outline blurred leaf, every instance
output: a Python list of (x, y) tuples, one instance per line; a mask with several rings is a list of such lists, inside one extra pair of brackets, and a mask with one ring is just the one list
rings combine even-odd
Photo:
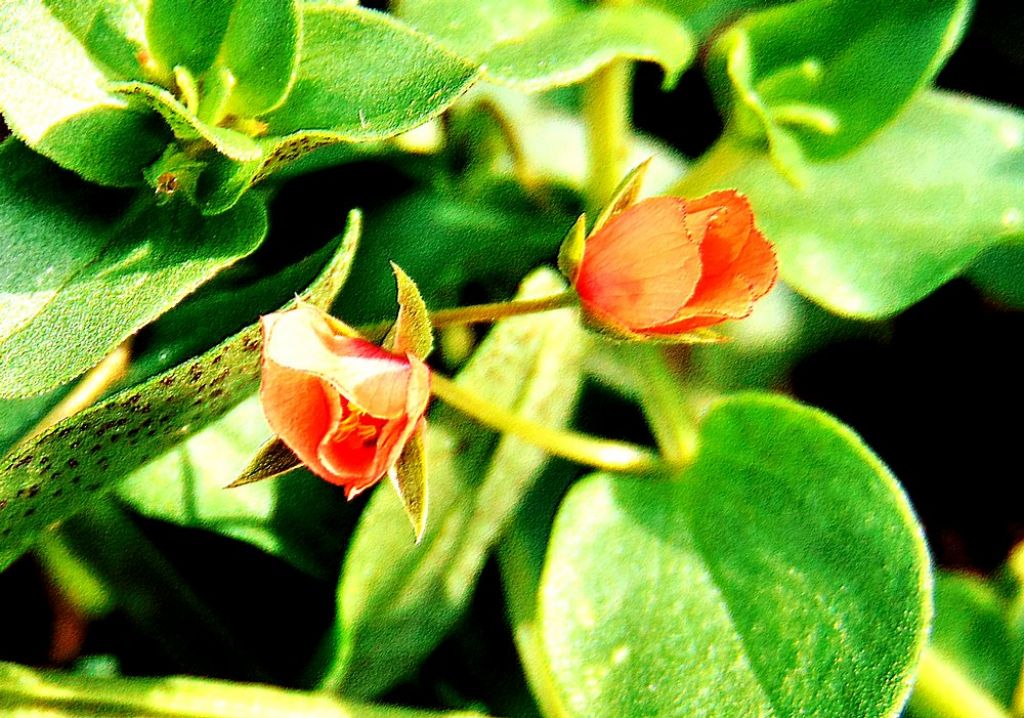
[(420, 189), (380, 208), (370, 216), (362, 252), (354, 264), (352, 276), (339, 302), (340, 314), (352, 325), (393, 319), (397, 292), (388, 259), (399, 265), (415, 280), (430, 310), (458, 304), (460, 292), (470, 281), (486, 287), (498, 296), (511, 294), (515, 288), (509, 284), (541, 262), (554, 259), (560, 242), (575, 217), (529, 197), (517, 186), (510, 184), (483, 189), (478, 185), (465, 185), (446, 191)]
[(694, 57), (694, 44), (687, 28), (672, 16), (657, 9), (640, 6), (624, 8), (607, 7), (577, 10), (569, 3), (552, 0), (520, 0), (513, 2), (482, 0), (467, 3), (459, 0), (404, 0), (397, 13), (418, 29), (437, 38), (440, 42), (484, 65), (489, 79), (527, 92), (576, 83), (618, 57), (660, 63), (666, 74), (666, 85), (671, 86)]
[(108, 78), (76, 36), (75, 29), (85, 33), (82, 14), (74, 12), (66, 3), (51, 3), (65, 12), (58, 14), (43, 0), (9, 0), (0, 4), (0, 111), (14, 135), (61, 166), (73, 170), (92, 182), (115, 186), (129, 186), (142, 184), (142, 169), (158, 157), (168, 138), (156, 117), (130, 108), (127, 100), (107, 91)]
[(1015, 643), (1009, 622), (1007, 601), (986, 581), (978, 577), (941, 571), (936, 577), (935, 592), (935, 621), (928, 649), (936, 653), (1000, 705), (1009, 706), (1021, 669), (1021, 647)]
[(98, 362), (124, 339), (172, 307), (223, 268), (255, 250), (266, 232), (266, 208), (253, 196), (232, 211), (211, 219), (202, 218), (188, 203), (178, 201), (157, 208), (149, 197), (139, 197), (124, 211), (124, 196), (104, 194), (66, 176), (13, 140), (0, 147), (0, 219), (6, 228), (0, 237), (0, 251), (6, 259), (0, 266), (0, 397), (24, 396), (44, 392), (71, 380)]
[[(120, 479), (182, 442), (255, 391), (258, 377), (260, 333), (258, 324), (253, 324), (209, 351), (143, 383), (123, 391), (59, 423), (17, 448), (0, 461), (0, 571), (25, 551), (44, 529), (84, 508), (96, 492), (113, 487)], [(321, 307), (329, 306), (345, 280), (359, 234), (359, 214), (351, 213), (341, 249), (307, 291), (308, 300)]]
[[(1024, 242), (1016, 241), (989, 248), (977, 258), (967, 271), (967, 277), (988, 296), (1015, 309), (1024, 309)], [(1013, 219), (1012, 213), (1005, 218)]]
[(671, 481), (595, 475), (575, 485), (562, 505), (553, 530), (539, 596), (539, 630), (552, 675), (568, 716), (623, 716), (855, 715), (866, 718), (896, 715), (906, 697), (931, 615), (928, 557), (920, 529), (897, 482), (853, 433), (829, 416), (780, 397), (748, 393), (716, 403), (702, 424), (698, 460)]
[(102, 715), (115, 715), (133, 718), (162, 718), (166, 716), (190, 716), (196, 718), (250, 718), (263, 715), (296, 716), (315, 716), (319, 718), (486, 718), (480, 714), (464, 712), (433, 712), (344, 701), (319, 693), (305, 693), (268, 686), (178, 677), (166, 678), (119, 678), (93, 677), (53, 671), (41, 671), (10, 663), (0, 663), (0, 707), (4, 708), (6, 718), (34, 718), (44, 715), (50, 718), (91, 718)]
[(186, 68), (197, 78), (212, 65), (216, 59), (229, 23), (235, 2), (224, 0), (150, 0), (146, 20), (146, 29), (149, 52), (165, 74), (178, 66)]
[(271, 554), (282, 558), (308, 573), (321, 577), (330, 576), (336, 569), (334, 563), (341, 554), (339, 542), (343, 533), (340, 528), (354, 514), (346, 505), (342, 493), (306, 471), (296, 471), (274, 479), (228, 490), (226, 486), (242, 471), (259, 447), (271, 436), (258, 396), (251, 396), (196, 434), (156, 460), (133, 472), (117, 489), (119, 497), (144, 515), (186, 527), (208, 530), (250, 543)]
[(793, 287), (834, 312), (861, 317), (886, 317), (901, 311), (965, 270), (984, 248), (1024, 235), (1024, 114), (953, 94), (933, 92), (919, 96), (891, 126), (843, 160), (810, 164), (804, 189), (796, 189), (778, 174), (766, 156), (741, 143), (734, 135), (725, 137), (674, 191), (692, 197), (717, 188), (736, 188), (749, 195), (759, 225), (778, 252), (782, 277)]
[[(465, 610), (483, 563), (546, 462), (545, 453), (513, 436), (498, 437), (451, 410), (440, 407), (428, 418), (426, 442), (427, 474), (430, 496), (430, 515), (422, 541), (415, 545), (407, 528), (404, 508), (392, 490), (376, 491), (362, 517), (347, 557), (338, 594), (340, 643), (324, 684), (355, 696), (375, 696), (411, 673), (450, 631)], [(562, 426), (570, 416), (578, 388), (581, 332), (573, 310), (559, 310), (537, 315), (504, 320), (495, 327), (456, 380), (495, 403), (548, 426)], [(546, 296), (564, 288), (564, 282), (552, 270), (540, 270), (525, 281), (520, 297)]]
[(854, 149), (896, 115), (906, 102), (935, 76), (960, 39), (970, 11), (970, 0), (907, 0), (869, 5), (829, 0), (803, 0), (744, 16), (714, 43), (709, 60), (709, 76), (715, 86), (721, 104), (728, 109), (731, 124), (743, 134), (769, 138), (776, 159), (791, 168), (801, 153), (816, 159), (840, 156)]
[(301, 30), (301, 16), (298, 0), (236, 0), (221, 50), (223, 63), (237, 80), (226, 108), (228, 113), (240, 116), (257, 116), (272, 110), (284, 101), (293, 82), (299, 57)]
[(703, 38), (713, 35), (713, 31), (728, 22), (736, 20), (747, 11), (764, 9), (770, 6), (784, 3), (791, 0), (644, 0), (645, 4), (657, 7), (680, 17), (698, 38)]
[(339, 141), (368, 141), (396, 135), (424, 123), (441, 112), (476, 81), (479, 70), (476, 66), (440, 48), (425, 37), (384, 14), (360, 8), (317, 3), (303, 5), (303, 44), (295, 82), (284, 105), (267, 116), (270, 134), (280, 135), (317, 129), (316, 139)]

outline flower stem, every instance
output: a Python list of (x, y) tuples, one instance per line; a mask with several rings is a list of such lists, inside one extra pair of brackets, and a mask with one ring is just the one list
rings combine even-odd
[(600, 439), (576, 432), (552, 429), (523, 418), (464, 389), (451, 380), (434, 372), (432, 376), (432, 391), (438, 398), (478, 422), (495, 430), (514, 434), (552, 454), (583, 464), (606, 470), (633, 473), (649, 473), (662, 467), (662, 462), (651, 452), (639, 446), (623, 442)]
[(633, 360), (637, 362), (637, 368), (647, 389), (638, 393), (642, 408), (663, 456), (672, 464), (683, 465), (690, 463), (696, 453), (698, 440), (697, 422), (691, 412), (689, 400), (676, 374), (669, 365), (664, 347), (650, 346), (633, 346)]
[(631, 62), (619, 59), (613, 61), (595, 73), (584, 85), (583, 102), (583, 113), (586, 124), (589, 149), (588, 158), (589, 162), (586, 195), (588, 210), (596, 214), (612, 195), (622, 177), (628, 152), (627, 141), (630, 122), (630, 96)]
[(979, 688), (954, 666), (933, 649), (926, 648), (923, 654), (914, 691), (911, 698), (910, 705), (915, 715), (919, 715), (923, 718), (1010, 718), (1010, 714), (995, 702), (986, 692)]
[[(533, 299), (514, 300), (430, 311), (431, 325), (436, 329), (454, 326), (494, 322), (504, 318), (554, 310), (574, 305), (577, 300), (575, 292), (567, 291), (559, 294)], [(382, 322), (356, 328), (359, 334), (371, 340), (377, 340), (386, 334), (393, 322)]]

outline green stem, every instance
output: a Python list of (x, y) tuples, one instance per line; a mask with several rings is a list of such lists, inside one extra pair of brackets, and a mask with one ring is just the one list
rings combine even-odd
[(696, 419), (691, 413), (689, 400), (677, 374), (669, 367), (664, 347), (631, 346), (645, 388), (638, 395), (643, 410), (662, 454), (669, 463), (683, 465), (690, 463), (696, 453), (698, 440), (698, 428)]
[(433, 393), (441, 400), (480, 423), (498, 431), (514, 434), (552, 454), (583, 464), (610, 471), (633, 473), (648, 473), (662, 468), (663, 464), (657, 457), (644, 448), (623, 442), (601, 439), (570, 431), (552, 429), (525, 419), (466, 390), (444, 376), (434, 373), (431, 380)]
[(913, 714), (925, 718), (1010, 718), (1010, 714), (936, 651), (926, 648), (923, 654), (910, 704)]
[[(574, 305), (578, 299), (574, 291), (568, 291), (558, 294), (534, 299), (514, 300), (430, 311), (431, 325), (436, 329), (453, 326), (494, 322), (505, 318), (554, 310)], [(371, 340), (375, 340), (384, 337), (393, 322), (382, 322), (356, 328), (359, 334)]]
[[(135, 716), (139, 718), (265, 718), (269, 716), (287, 716), (297, 718), (430, 718), (438, 713), (345, 701), (320, 693), (307, 693), (264, 686), (180, 677), (164, 678), (102, 678), (50, 671), (40, 671), (9, 663), (0, 663), (0, 706), (18, 715), (91, 716)], [(482, 718), (478, 713), (444, 714), (453, 718)]]
[(588, 210), (596, 215), (613, 194), (623, 175), (627, 158), (631, 108), (630, 91), (632, 67), (630, 61), (621, 59), (613, 61), (598, 71), (584, 84), (583, 101), (583, 113), (586, 124), (589, 149), (588, 156), (589, 165), (586, 192)]

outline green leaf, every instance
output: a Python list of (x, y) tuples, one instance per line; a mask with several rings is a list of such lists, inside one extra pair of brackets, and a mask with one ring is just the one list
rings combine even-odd
[(53, 671), (42, 671), (10, 663), (0, 663), (0, 701), (7, 712), (7, 718), (26, 718), (43, 715), (53, 718), (93, 718), (100, 715), (130, 716), (134, 718), (162, 718), (169, 715), (208, 718), (250, 718), (261, 715), (314, 716), (318, 718), (485, 718), (482, 714), (466, 712), (434, 712), (367, 704), (330, 697), (323, 694), (284, 690), (277, 687), (190, 678), (108, 678)]
[(504, 42), (492, 48), (480, 58), (490, 80), (524, 91), (537, 91), (577, 83), (615, 59), (643, 60), (658, 63), (665, 72), (664, 87), (671, 88), (695, 56), (695, 44), (688, 30), (672, 16), (652, 8), (635, 6), (622, 8), (606, 7), (580, 11), (538, 27), (524, 37)]
[(159, 316), (222, 269), (254, 250), (262, 240), (267, 228), (266, 209), (254, 196), (217, 218), (203, 219), (188, 203), (176, 202), (157, 208), (148, 197), (137, 199), (122, 217), (120, 211), (110, 219), (111, 199), (55, 171), (48, 163), (16, 143), (7, 142), (0, 150), (0, 216), (6, 228), (0, 237), (0, 253), (7, 258), (0, 266), (0, 397), (26, 396), (58, 387), (93, 366), (123, 340)]
[(435, 37), (446, 46), (483, 64), (489, 79), (527, 92), (576, 83), (618, 57), (660, 63), (666, 74), (666, 85), (671, 86), (693, 58), (695, 45), (686, 27), (669, 14), (649, 7), (575, 9), (573, 4), (548, 0), (520, 0), (516, 2), (477, 0), (468, 3), (451, 0), (407, 0), (400, 5), (398, 14), (418, 29)]
[(297, 0), (236, 0), (222, 48), (222, 60), (237, 82), (226, 109), (229, 113), (240, 116), (258, 116), (270, 111), (282, 103), (290, 90), (298, 63), (301, 32), (301, 17)]
[[(421, 542), (414, 545), (404, 527), (407, 520), (401, 503), (392, 491), (376, 491), (364, 513), (347, 556), (338, 595), (341, 642), (324, 684), (356, 696), (374, 696), (409, 674), (437, 645), (463, 614), (484, 561), (547, 460), (543, 452), (513, 436), (498, 437), (442, 406), (427, 421), (426, 453), (430, 492), (430, 519)], [(551, 427), (564, 424), (572, 412), (580, 375), (581, 331), (572, 310), (558, 310), (539, 315), (504, 320), (495, 327), (457, 379), (460, 385), (474, 390), (492, 402)], [(521, 296), (547, 296), (565, 287), (563, 281), (550, 270), (542, 270), (525, 280)]]
[(255, 140), (241, 132), (229, 128), (212, 125), (202, 121), (197, 115), (166, 90), (156, 85), (143, 82), (117, 83), (109, 84), (112, 90), (127, 97), (137, 98), (148, 105), (165, 119), (177, 138), (185, 140), (203, 139), (224, 155), (232, 159), (242, 161), (257, 160), (261, 155), (261, 147)]
[(815, 0), (804, 0), (745, 16), (714, 44), (709, 60), (709, 74), (722, 104), (730, 111), (730, 121), (741, 133), (769, 140), (777, 160), (792, 169), (802, 153), (817, 159), (835, 157), (851, 151), (893, 118), (917, 91), (933, 79), (963, 34), (970, 8), (970, 0), (909, 0), (872, 5), (869, 11), (862, 4)]
[(796, 289), (834, 312), (860, 317), (885, 317), (901, 311), (960, 273), (987, 247), (1024, 235), (1024, 114), (952, 94), (934, 92), (919, 96), (891, 126), (843, 160), (809, 164), (805, 187), (797, 190), (776, 172), (768, 158), (733, 138), (726, 136), (673, 192), (693, 196), (718, 188), (735, 188), (749, 195), (759, 226), (778, 252), (782, 277)]
[[(428, 39), (387, 15), (366, 9), (307, 2), (303, 7), (303, 44), (295, 82), (284, 104), (266, 117), (271, 135), (301, 134), (302, 142), (370, 141), (397, 135), (424, 123), (444, 110), (477, 80), (479, 68), (439, 47)], [(277, 152), (291, 154), (299, 153), (298, 138)]]
[(146, 21), (146, 29), (149, 51), (164, 75), (178, 66), (185, 66), (197, 78), (213, 64), (216, 59), (229, 24), (233, 8), (236, 3), (230, 0), (150, 0)]
[[(260, 329), (255, 323), (200, 356), (115, 395), (59, 423), (0, 459), (0, 571), (24, 552), (48, 525), (70, 517), (85, 507), (96, 492), (113, 487), (122, 478), (188, 438), (256, 390), (259, 365)], [(353, 211), (339, 252), (307, 291), (307, 300), (323, 308), (329, 306), (346, 279), (360, 229), (359, 214)]]
[(75, 12), (59, 16), (42, 0), (12, 0), (0, 4), (0, 111), (14, 135), (61, 166), (73, 170), (92, 182), (114, 186), (129, 186), (142, 184), (142, 169), (156, 158), (167, 141), (166, 133), (149, 113), (133, 110), (125, 99), (107, 91), (107, 75), (94, 61), (73, 30), (63, 24), (62, 19), (80, 18)]
[(247, 542), (288, 561), (307, 572), (324, 578), (337, 570), (333, 563), (341, 553), (339, 524), (349, 518), (342, 493), (306, 471), (296, 471), (273, 480), (227, 490), (226, 485), (242, 471), (259, 446), (271, 436), (258, 396), (251, 396), (184, 442), (154, 461), (135, 471), (120, 484), (117, 490), (119, 497), (144, 515), (187, 527), (208, 530)]
[(697, 461), (670, 481), (595, 475), (575, 485), (564, 501), (554, 526), (539, 595), (539, 631), (559, 695), (571, 716), (739, 716), (854, 715), (866, 718), (897, 715), (907, 695), (930, 617), (930, 571), (922, 534), (896, 481), (852, 432), (827, 415), (780, 397), (749, 393), (716, 403), (703, 422)]
[(144, 75), (139, 59), (139, 54), (146, 45), (143, 9), (136, 0), (41, 0), (49, 12), (57, 19), (76, 37), (96, 63), (104, 68), (109, 77), (140, 78)]
[[(1018, 309), (1024, 308), (1024, 242), (1016, 241), (986, 249), (967, 270), (967, 277), (988, 296), (1011, 307)], [(1007, 218), (1013, 218), (1012, 212)]]

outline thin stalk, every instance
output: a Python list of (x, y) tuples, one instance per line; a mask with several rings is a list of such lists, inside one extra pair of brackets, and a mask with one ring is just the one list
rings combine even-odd
[(682, 466), (691, 462), (697, 450), (698, 436), (697, 422), (691, 411), (688, 398), (675, 372), (669, 367), (664, 347), (637, 347), (633, 353), (645, 385), (638, 395), (643, 410), (662, 454), (668, 462)]
[[(577, 300), (575, 292), (567, 291), (559, 294), (533, 299), (513, 300), (430, 311), (431, 324), (436, 329), (454, 326), (494, 322), (505, 318), (543, 312), (573, 306)], [(371, 340), (378, 340), (386, 334), (393, 322), (382, 322), (356, 328), (359, 334)]]
[(576, 432), (553, 429), (531, 421), (494, 404), (463, 388), (444, 376), (434, 373), (431, 380), (433, 393), (440, 399), (479, 423), (498, 431), (513, 434), (543, 449), (549, 453), (575, 462), (610, 471), (633, 473), (648, 473), (662, 468), (663, 464), (655, 455), (642, 447), (624, 442), (601, 439)]

